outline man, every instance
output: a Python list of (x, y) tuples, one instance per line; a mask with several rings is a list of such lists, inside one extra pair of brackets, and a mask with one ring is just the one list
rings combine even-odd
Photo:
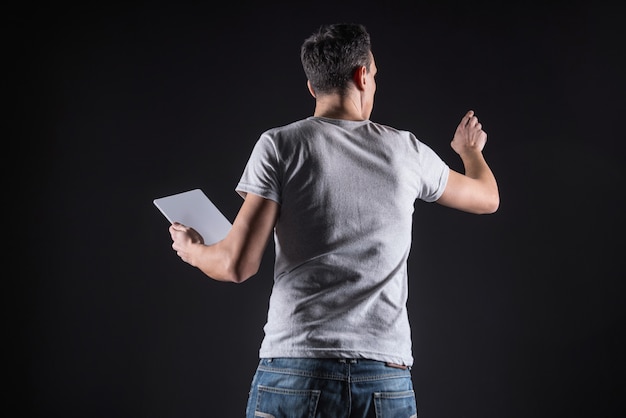
[(175, 222), (170, 228), (174, 249), (182, 259), (215, 280), (241, 283), (256, 274), (269, 239), (273, 232), (276, 249), (274, 281), (259, 363), (248, 398), (247, 417), (361, 417), (378, 416), (409, 417), (418, 414), (409, 370), (413, 363), (407, 308), (407, 261), (410, 247), (414, 204), (416, 198), (476, 214), (494, 213), (500, 204), (496, 180), (482, 155), (487, 136), (473, 111), (468, 111), (457, 126), (451, 145), (463, 162), (465, 174), (453, 170), (412, 134), (370, 121), (376, 87), (377, 69), (366, 28), (357, 24), (335, 24), (322, 27), (302, 43), (301, 59), (315, 103), (314, 116), (264, 132), (256, 143), (236, 190), (245, 199), (228, 235), (222, 241), (208, 247), (194, 230)]

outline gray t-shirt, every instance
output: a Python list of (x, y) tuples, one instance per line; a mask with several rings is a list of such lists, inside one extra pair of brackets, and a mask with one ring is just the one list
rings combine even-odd
[(282, 127), (271, 129), (262, 134), (255, 146), (236, 189), (243, 197), (249, 192), (280, 203), (280, 214), (274, 231), (275, 259), (274, 283), (259, 357), (364, 358), (409, 365), (413, 363), (410, 326), (407, 311), (407, 260), (411, 245), (413, 212), (416, 198), (432, 203), (440, 197), (446, 185), (449, 172), (448, 167), (434, 152), (411, 133), (368, 121), (352, 121), (310, 117)]

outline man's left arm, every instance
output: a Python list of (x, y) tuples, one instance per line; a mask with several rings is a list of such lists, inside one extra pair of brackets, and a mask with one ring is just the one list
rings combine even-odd
[(278, 217), (280, 205), (276, 202), (248, 192), (231, 229), (224, 239), (212, 245), (204, 245), (200, 236), (195, 230), (179, 223), (172, 224), (169, 229), (173, 242), (172, 247), (182, 260), (199, 269), (206, 275), (214, 280), (241, 283), (257, 273), (266, 247)]

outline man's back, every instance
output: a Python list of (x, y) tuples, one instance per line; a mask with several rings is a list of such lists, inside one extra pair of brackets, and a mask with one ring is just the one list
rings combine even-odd
[(412, 365), (410, 332), (406, 310), (406, 263), (411, 244), (413, 206), (416, 199), (437, 200), (446, 185), (448, 167), (433, 151), (409, 133), (371, 122), (312, 117), (286, 126), (270, 130), (262, 135), (255, 148), (237, 190), (243, 193), (255, 193), (280, 204), (281, 212), (275, 229), (276, 249), (275, 282), (260, 357), (342, 357), (365, 358)]

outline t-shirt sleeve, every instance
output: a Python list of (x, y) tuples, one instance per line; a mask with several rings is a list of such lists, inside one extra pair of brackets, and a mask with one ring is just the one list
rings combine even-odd
[(234, 190), (244, 198), (247, 193), (252, 193), (274, 201), (280, 204), (281, 200), (280, 185), (281, 185), (278, 166), (279, 156), (274, 142), (269, 135), (263, 134), (256, 143), (253, 149), (239, 182)]
[(447, 184), (449, 173), (449, 167), (433, 149), (416, 139), (417, 147), (420, 162), (421, 172), (421, 183), (418, 198), (427, 202), (433, 202), (439, 199), (443, 193)]

